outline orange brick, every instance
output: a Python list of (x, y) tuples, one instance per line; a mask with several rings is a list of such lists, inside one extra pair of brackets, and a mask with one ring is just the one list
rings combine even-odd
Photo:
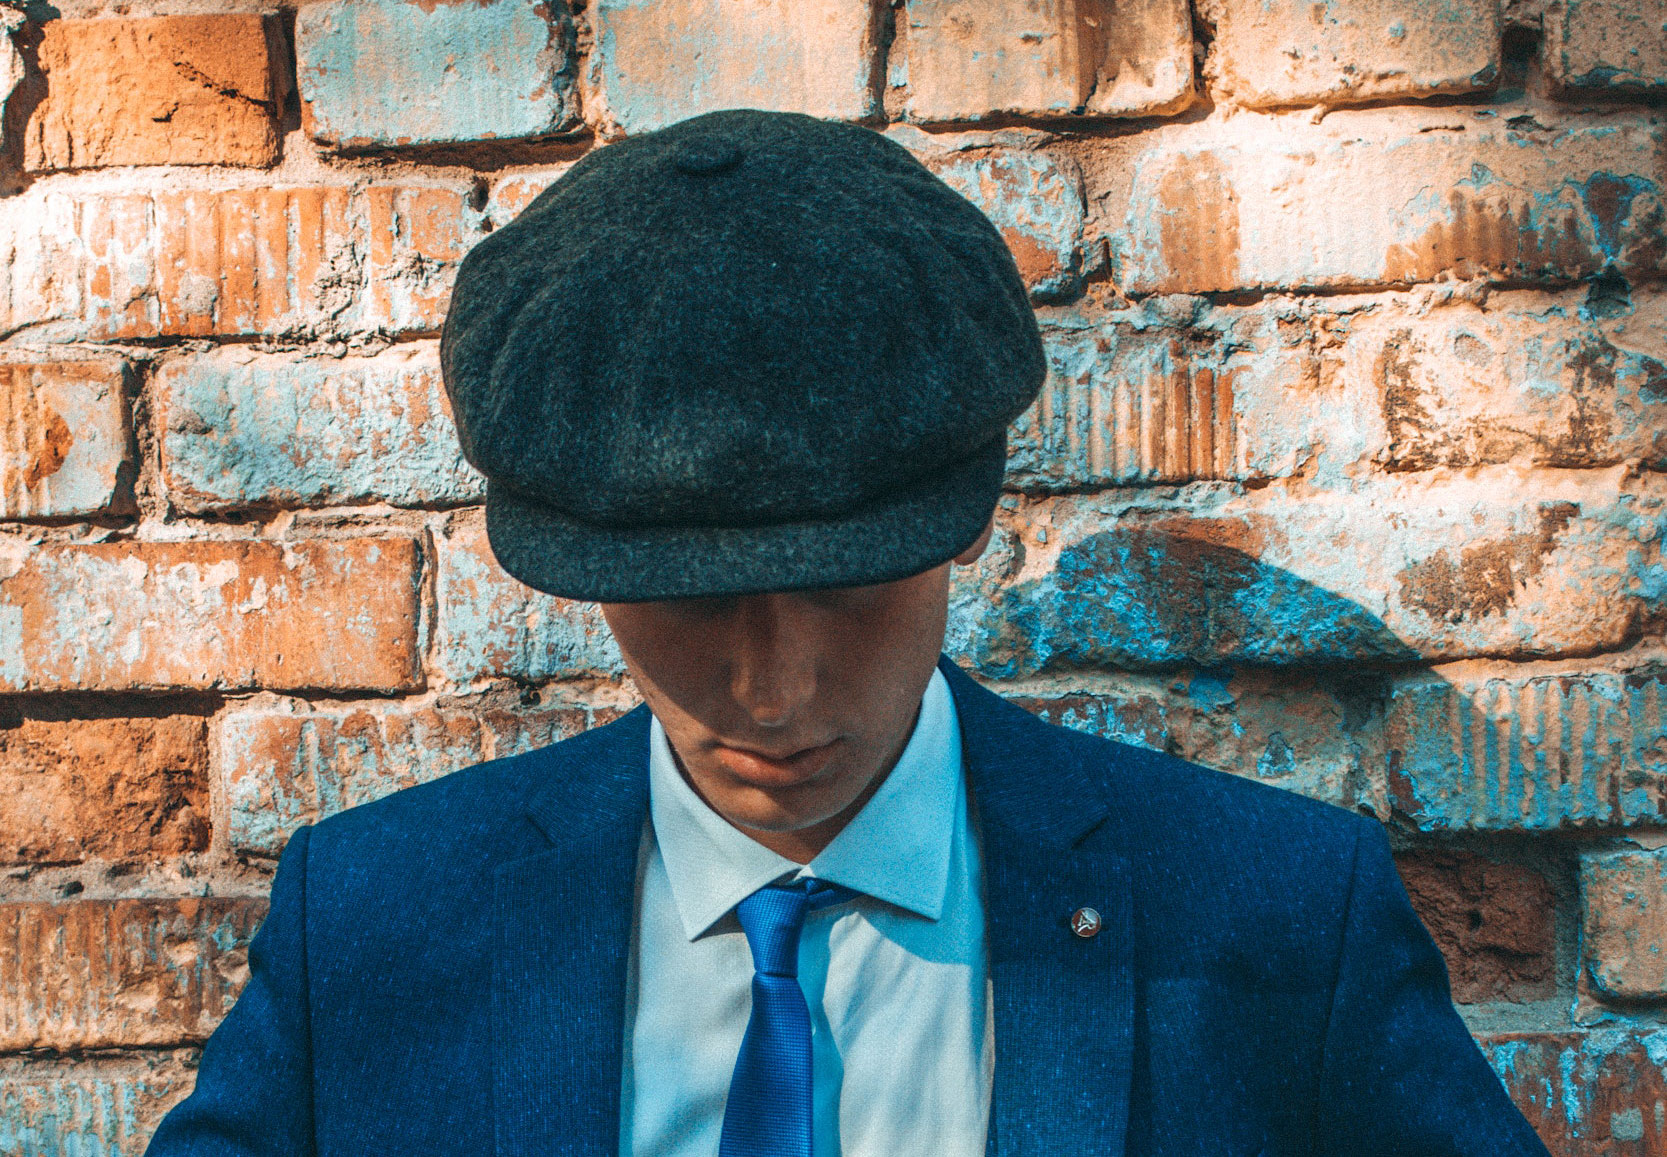
[(176, 714), (158, 718), (51, 721), (27, 719), (18, 727), (0, 730), (0, 797), (7, 801), (0, 813), (0, 863), (69, 863), (92, 857), (145, 857), (203, 850), (208, 842), (207, 740), (204, 719)]
[(129, 500), (130, 445), (126, 396), (127, 367), (120, 359), (0, 361), (0, 518), (60, 517), (98, 513)]
[(1414, 98), (1481, 91), (1498, 79), (1501, 49), (1499, 7), (1495, 0), (1452, 0), (1439, 4), (1389, 0), (1335, 0), (1319, 10), (1303, 0), (1205, 0), (1204, 14), (1216, 27), (1209, 67), (1222, 90), (1246, 105), (1262, 107), (1316, 103), (1336, 104), (1388, 98)]
[(1581, 945), (1586, 969), (1599, 994), (1624, 1000), (1660, 1000), (1667, 996), (1667, 849), (1602, 852), (1587, 856), (1581, 866), (1582, 928)]
[(1460, 1003), (1546, 999), (1555, 995), (1555, 900), (1549, 883), (1543, 875), (1519, 865), (1495, 863), (1470, 853), (1418, 850), (1399, 854), (1395, 861), (1412, 903), (1446, 958), (1454, 1000)]
[(1377, 109), (1335, 112), (1318, 125), (1252, 114), (1133, 139), (1115, 166), (1099, 169), (1113, 192), (1100, 198), (1091, 185), (1089, 202), (1105, 204), (1111, 253), (1119, 288), (1133, 296), (1289, 289), (1382, 287), (1452, 279), (1554, 284), (1611, 269), (1630, 279), (1654, 279), (1667, 270), (1660, 129), (1640, 118), (1611, 125), (1580, 122), (1548, 127), (1429, 109)]
[(32, 170), (71, 169), (118, 165), (177, 164), (273, 165), (278, 156), (277, 116), (284, 96), (283, 77), (276, 64), (284, 57), (275, 18), (252, 14), (219, 14), (131, 19), (55, 20), (46, 22), (38, 58), (47, 82), (47, 97), (35, 108), (25, 128), (25, 164)]
[(417, 642), (419, 554), (415, 540), (399, 537), (295, 542), (208, 541), (187, 543), (113, 543), (43, 546), (25, 555), (15, 571), (0, 581), (0, 691), (97, 690), (168, 688), (317, 688), (408, 689), (421, 683)]
[(492, 555), (482, 519), (459, 514), (435, 541), (436, 668), (456, 685), (479, 680), (506, 677), (530, 680), (618, 675), (624, 670), (618, 649), (596, 604), (556, 597), (533, 590), (506, 574)]
[(9, 947), (0, 957), (0, 1050), (45, 1049), (66, 1050), (129, 1046), (167, 1046), (204, 1040), (230, 1008), (247, 977), (246, 946), (264, 914), (265, 901), (227, 898), (84, 900), (65, 904), (0, 903), (0, 941)]
[(1003, 114), (1043, 117), (1072, 115), (1150, 116), (1178, 112), (1194, 99), (1191, 14), (1182, 0), (910, 0), (897, 16), (899, 40), (891, 59), (902, 59), (908, 88), (901, 107), (906, 118), (920, 122), (966, 121)]
[(1572, 100), (1599, 93), (1660, 94), (1667, 88), (1667, 0), (1566, 0), (1548, 9), (1544, 19), (1545, 38), (1543, 56), (1546, 72), (1555, 89)]
[(0, 204), (0, 330), (34, 326), (48, 340), (94, 340), (285, 333), (335, 333), (359, 330), (438, 331), (444, 316), (455, 265), (480, 234), (481, 213), (467, 205), (467, 190), (454, 186), (371, 186), (362, 190), (327, 186), (267, 189), (167, 190), (126, 195), (29, 192)]

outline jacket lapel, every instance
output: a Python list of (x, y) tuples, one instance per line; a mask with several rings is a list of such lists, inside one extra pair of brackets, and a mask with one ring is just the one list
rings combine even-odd
[[(982, 833), (988, 958), (994, 1001), (996, 1059), (988, 1153), (1005, 1157), (1073, 1152), (1113, 1155), (1123, 1154), (1132, 1074), (1134, 994), (1131, 894), (1127, 864), (1110, 844), (1105, 793), (1082, 765), (1085, 741), (1043, 723), (972, 680), (945, 657), (939, 663), (953, 693), (963, 734), (964, 756)], [(1097, 910), (1104, 924), (1098, 934), (1086, 940), (1072, 933), (1069, 916), (1083, 906)]]
[(550, 849), (500, 865), (496, 871), (493, 914), (496, 942), (493, 982), (493, 1085), (497, 1157), (522, 1157), (610, 1153), (617, 1150), (626, 981), (638, 850), (647, 809), (648, 710), (641, 706), (611, 724), (536, 753), (527, 814), (551, 841)]
[[(1078, 1152), (1119, 1156), (1123, 1153), (1132, 1065), (1134, 998), (1131, 896), (1127, 866), (1106, 837), (1107, 800), (1082, 765), (1082, 741), (1047, 725), (973, 681), (946, 657), (940, 659), (963, 731), (963, 750), (982, 835), (988, 957), (995, 1003), (996, 1063), (988, 1153), (1002, 1157)], [(641, 706), (615, 722), (538, 753), (526, 812), (552, 843), (548, 849), (501, 865), (496, 873), (493, 916), (495, 928), (493, 1083), (497, 1157), (609, 1153), (617, 1150), (626, 981), (638, 850), (647, 810), (648, 710)], [(1104, 927), (1092, 940), (1072, 935), (1068, 917), (1081, 906), (1098, 910)]]

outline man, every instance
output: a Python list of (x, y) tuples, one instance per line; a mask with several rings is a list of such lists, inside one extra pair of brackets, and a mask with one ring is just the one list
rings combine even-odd
[(602, 1154), (749, 1157), (910, 1154), (1419, 1155), (1544, 1154), (1451, 1007), (1444, 964), (1405, 898), (1380, 827), (1370, 819), (1169, 757), (1046, 725), (982, 688), (941, 655), (951, 565), (972, 563), (988, 541), (1005, 459), (1005, 426), (1033, 400), (1045, 373), (1040, 341), (1016, 268), (992, 225), (892, 142), (867, 128), (736, 110), (595, 150), (462, 264), (443, 341), (443, 365), (467, 455), (488, 476), (487, 531), (507, 571), (541, 590), (600, 603), (645, 705), (572, 741), (462, 771), (299, 830), (282, 855), (244, 995), (204, 1050), (196, 1090), (156, 1132), (153, 1154)]

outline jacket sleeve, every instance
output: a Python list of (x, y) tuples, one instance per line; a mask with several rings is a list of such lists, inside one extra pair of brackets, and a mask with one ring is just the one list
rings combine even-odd
[(146, 1149), (147, 1157), (305, 1157), (313, 1154), (312, 1073), (305, 929), (306, 859), (310, 828), (302, 827), (287, 841), (271, 888), (269, 910), (249, 948), (249, 978), (237, 1002), (203, 1047), (193, 1092), (164, 1118)]
[(1452, 1005), (1445, 962), (1410, 903), (1393, 862), (1382, 826), (1364, 819), (1357, 842), (1336, 980), (1323, 1053), (1315, 1153), (1354, 1157), (1547, 1157), (1547, 1150), (1512, 1102)]

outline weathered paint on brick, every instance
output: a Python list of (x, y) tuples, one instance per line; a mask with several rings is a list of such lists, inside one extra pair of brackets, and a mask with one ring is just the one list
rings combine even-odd
[(1416, 847), (1396, 855), (1396, 864), (1413, 905), (1446, 959), (1453, 1001), (1461, 1004), (1548, 999), (1556, 995), (1555, 897), (1550, 882), (1542, 873), (1521, 865), (1497, 862), (1469, 852)]
[(120, 359), (90, 358), (35, 360), (26, 356), (21, 360), (0, 360), (0, 519), (20, 519), (98, 514), (130, 500), (132, 467), (127, 398), (128, 368)]
[(1623, 999), (1660, 1000), (1667, 997), (1667, 849), (1588, 854), (1581, 863), (1582, 940), (1583, 965), (1596, 989), (1604, 995)]
[(1552, 830), (1566, 827), (1659, 824), (1667, 820), (1667, 667), (1658, 662), (1635, 669), (1595, 670), (1576, 665), (1561, 673), (1521, 674), (1506, 665), (1462, 665), (1399, 678), (1391, 684), (1385, 723), (1384, 771), (1389, 811), (1425, 830)]
[(441, 378), (435, 342), (395, 346), (369, 357), (264, 354), (233, 346), (169, 361), (155, 375), (163, 410), (162, 469), (169, 500), (175, 508), (193, 513), (254, 506), (314, 506), (379, 501), (401, 506), (445, 505), (480, 499), (484, 481), (464, 462)]
[(403, 537), (296, 541), (228, 541), (56, 544), (21, 551), (0, 543), (0, 692), (185, 688), (322, 688), (393, 690), (413, 688), (422, 681), (417, 646), (419, 558), (416, 541)]
[(1602, 93), (1660, 94), (1667, 86), (1667, 0), (1564, 0), (1548, 8), (1545, 16), (1543, 58), (1551, 82), (1573, 100)]
[(284, 54), (275, 16), (225, 13), (124, 19), (46, 20), (37, 58), (46, 78), (46, 98), (32, 111), (25, 130), (25, 165), (33, 170), (70, 169), (117, 165), (188, 164), (272, 165), (279, 156), (278, 117), (286, 87), (279, 63)]
[(1157, 298), (1123, 309), (1046, 310), (1041, 317), (1051, 372), (1036, 402), (1010, 432), (1009, 485), (1036, 490), (1219, 479), (1251, 481), (1303, 476), (1330, 487), (1379, 470), (1400, 472), (1518, 462), (1560, 468), (1606, 466), (1633, 460), (1658, 470), (1667, 466), (1667, 295), (1645, 289), (1592, 317), (1580, 289), (1561, 293), (1522, 291), (1493, 294), (1484, 306), (1460, 299), (1434, 307), (1401, 297), (1348, 297), (1320, 301), (1279, 298), (1241, 308), (1193, 299), (1177, 314), (1174, 299)]
[(1335, 0), (1317, 7), (1302, 0), (1208, 0), (1203, 13), (1216, 29), (1208, 68), (1223, 94), (1249, 107), (1267, 107), (1471, 93), (1489, 87), (1499, 75), (1501, 44), (1499, 6), (1495, 0)]
[(856, 120), (877, 111), (875, 74), (879, 49), (877, 8), (866, 0), (598, 0), (594, 10), (598, 48), (594, 61), (611, 118), (630, 133), (649, 131), (704, 112), (733, 107), (802, 112), (820, 117)]
[(209, 833), (207, 726), (200, 716), (170, 715), (156, 718), (55, 720), (24, 719), (16, 726), (0, 729), (0, 820), (0, 864), (74, 863), (93, 857), (140, 860), (207, 849)]
[(511, 711), (498, 708), (377, 703), (313, 704), (289, 700), (242, 706), (221, 714), (215, 722), (221, 764), (218, 772), (230, 812), (228, 839), (233, 850), (276, 858), (295, 827), (479, 763), (553, 743), (587, 728), (595, 721), (588, 708), (554, 705)]
[(164, 1113), (191, 1091), (195, 1077), (195, 1048), (71, 1060), (19, 1057), (0, 1060), (0, 1151), (11, 1157), (140, 1157)]
[(1128, 294), (1387, 286), (1455, 277), (1545, 283), (1586, 276), (1611, 267), (1630, 277), (1657, 277), (1667, 259), (1660, 171), (1661, 130), (1636, 122), (1522, 131), (1484, 116), (1371, 110), (1334, 114), (1318, 126), (1244, 113), (1228, 122), (1175, 131), (1132, 156), (1129, 192), (1106, 198), (1116, 282)]
[(1607, 465), (1632, 459), (1661, 470), (1667, 461), (1667, 298), (1649, 293), (1633, 307), (1604, 318), (1584, 318), (1571, 300), (1517, 309), (1458, 304), (1418, 317), (1398, 318), (1386, 312), (1352, 326), (1338, 360), (1345, 391), (1361, 380), (1371, 381), (1384, 441), (1373, 457), (1393, 471), (1525, 460), (1541, 466), (1573, 468)]
[(419, 0), (330, 0), (300, 7), (296, 20), (296, 66), (305, 128), (315, 140), (340, 148), (424, 145), (543, 136), (569, 127), (576, 119), (572, 20), (562, 0), (481, 0), (475, 3), (426, 3)]
[[(1287, 349), (1273, 326), (1235, 311), (1202, 309), (1189, 318), (1189, 341), (1182, 342), (1161, 312), (1140, 305), (1126, 311), (1050, 313), (1042, 319), (1050, 372), (1035, 402), (1009, 429), (1008, 485), (1040, 490), (1146, 483), (1281, 476), (1293, 472), (1302, 435), (1291, 419), (1302, 410), (1300, 351)], [(1272, 403), (1272, 420), (1245, 424), (1242, 412), (1265, 401)]]
[(1081, 175), (1074, 163), (1041, 153), (999, 150), (977, 157), (961, 157), (933, 166), (939, 177), (979, 207), (1000, 231), (1034, 300), (1041, 302), (1071, 296), (1081, 289), (1084, 210)]
[(1180, 111), (1193, 100), (1193, 44), (1189, 7), (1178, 0), (1138, 0), (1130, 4), (1105, 0), (909, 0), (898, 14), (899, 42), (891, 52), (903, 61), (892, 82), (906, 88), (903, 115), (918, 122), (962, 122), (997, 114), (1045, 117), (1085, 114), (1107, 116), (1156, 116)]
[(1203, 669), (1187, 668), (1168, 676), (1125, 672), (1102, 672), (1065, 688), (1034, 691), (1005, 688), (1003, 693), (1046, 720), (1120, 742), (1166, 752), (1210, 768), (1263, 781), (1346, 807), (1357, 803), (1378, 720), (1372, 689), (1308, 674), (1220, 667)]
[(507, 224), (527, 208), (533, 201), (570, 168), (569, 163), (533, 172), (524, 172), (501, 178), (492, 185), (485, 214), (494, 228)]
[(592, 675), (619, 675), (625, 670), (617, 646), (595, 604), (558, 598), (537, 592), (505, 574), (491, 553), (481, 518), (456, 515), (444, 533), (436, 536), (436, 662), (440, 673), (456, 684), (497, 677), (537, 680)]
[(0, 1050), (51, 1049), (59, 1051), (124, 1046), (168, 1046), (203, 1041), (229, 1010), (247, 977), (246, 947), (265, 911), (265, 901), (225, 898), (190, 898), (0, 904), (0, 941), (9, 947), (0, 957)]
[(455, 185), (372, 185), (358, 188), (323, 186), (212, 190), (170, 190), (136, 194), (44, 192), (38, 186), (0, 205), (0, 333), (28, 328), (36, 340), (129, 339), (161, 336), (330, 335), (360, 330), (437, 331), (443, 320), (455, 265), (480, 234), (481, 214), (468, 204), (469, 190)]
[(1667, 1032), (1605, 1029), (1591, 1032), (1501, 1033), (1486, 1035), (1478, 1042), (1514, 1100), (1555, 1157), (1653, 1157), (1667, 1146)]
[(1667, 585), (1660, 549), (1667, 495), (1658, 475), (1626, 482), (1616, 476), (1546, 478), (1525, 503), (1503, 477), (1365, 480), (1344, 493), (1265, 488), (1239, 494), (1218, 487), (1158, 497), (1126, 492), (1014, 502), (989, 553), (954, 579), (950, 639), (957, 652), (989, 677), (1005, 677), (1043, 670), (1124, 666), (1139, 669), (1183, 664), (1333, 662), (1556, 655), (1619, 646), (1642, 624), (1658, 620)]

